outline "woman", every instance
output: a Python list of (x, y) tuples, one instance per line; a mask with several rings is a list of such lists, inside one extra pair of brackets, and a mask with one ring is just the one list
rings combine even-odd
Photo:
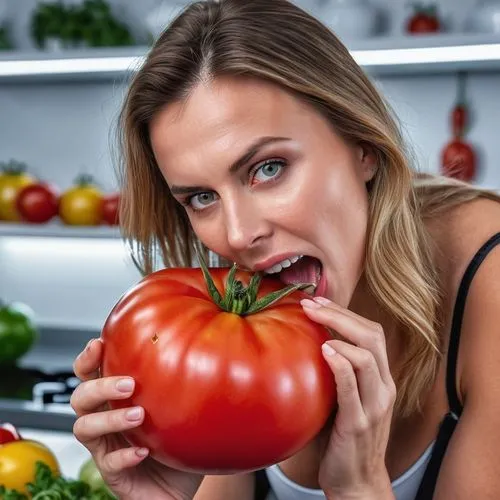
[[(306, 315), (340, 334), (323, 346), (323, 354), (335, 376), (340, 408), (331, 423), (298, 454), (264, 472), (278, 500), (336, 499), (447, 499), (494, 498), (500, 490), (500, 467), (494, 458), (500, 446), (500, 430), (496, 423), (500, 408), (500, 338), (498, 334), (500, 207), (497, 195), (457, 182), (413, 173), (399, 131), (385, 103), (342, 44), (319, 22), (284, 0), (224, 0), (193, 3), (162, 35), (131, 84), (122, 113), (122, 135), (124, 155), (122, 224), (125, 236), (138, 244), (145, 271), (151, 272), (155, 248), (160, 248), (166, 265), (190, 265), (195, 244), (249, 269), (279, 273), (284, 282), (315, 276), (316, 295), (302, 303)], [(263, 473), (205, 478), (169, 469), (147, 457), (148, 450), (130, 447), (117, 432), (142, 424), (144, 409), (106, 411), (105, 401), (131, 396), (134, 380), (97, 377), (103, 345), (93, 340), (75, 362), (75, 372), (84, 381), (73, 394), (72, 405), (78, 416), (74, 434), (91, 452), (107, 483), (123, 499), (252, 500)], [(307, 256), (289, 266), (297, 255)]]

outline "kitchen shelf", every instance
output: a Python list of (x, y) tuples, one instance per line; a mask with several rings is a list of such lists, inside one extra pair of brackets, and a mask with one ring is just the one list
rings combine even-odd
[[(500, 71), (500, 35), (468, 34), (435, 34), (429, 35), (387, 37), (376, 37), (366, 40), (350, 43), (346, 42), (354, 58), (370, 74), (404, 75), (410, 73), (438, 73), (460, 71)], [(45, 81), (72, 81), (125, 80), (139, 68), (149, 47), (133, 47), (131, 48), (99, 48), (61, 51), (56, 53), (37, 52), (5, 52), (0, 55), (0, 83), (15, 81), (34, 83)]]
[(66, 50), (51, 53), (42, 51), (23, 52), (13, 51), (0, 53), (0, 82), (24, 82), (28, 83), (69, 81), (90, 82), (105, 80), (126, 80), (131, 74), (135, 72), (142, 63), (145, 55), (148, 51), (148, 47), (128, 47), (126, 48), (101, 48)]
[(68, 226), (58, 223), (36, 224), (12, 223), (0, 222), (0, 237), (52, 237), (75, 238), (107, 238), (115, 239), (121, 237), (120, 232), (118, 227), (106, 226)]
[(500, 71), (500, 35), (468, 34), (435, 34), (431, 35), (421, 35), (390, 37), (379, 37), (364, 41), (348, 44), (351, 53), (358, 63), (369, 73), (375, 75), (395, 75), (445, 73), (461, 71)]

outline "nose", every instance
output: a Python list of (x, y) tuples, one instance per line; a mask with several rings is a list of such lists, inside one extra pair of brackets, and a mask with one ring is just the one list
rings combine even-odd
[(259, 209), (249, 200), (243, 195), (225, 204), (225, 221), (228, 243), (232, 250), (238, 252), (244, 251), (255, 247), (259, 242), (267, 237), (271, 234), (271, 228), (266, 218), (261, 215)]

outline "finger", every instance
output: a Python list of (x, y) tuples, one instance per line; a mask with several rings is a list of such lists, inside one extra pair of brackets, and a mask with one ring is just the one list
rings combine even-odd
[(98, 378), (99, 376), (99, 368), (102, 355), (102, 343), (100, 339), (91, 339), (83, 351), (78, 355), (73, 364), (73, 371), (78, 378), (83, 381)]
[(337, 352), (326, 342), (322, 347), (324, 358), (329, 365), (334, 375), (337, 390), (338, 416), (342, 413), (347, 416), (351, 423), (360, 422), (365, 416), (360, 397), (356, 376), (353, 367), (347, 358)]
[(70, 403), (73, 409), (78, 416), (96, 412), (106, 404), (110, 400), (124, 399), (130, 397), (134, 391), (135, 383), (134, 379), (130, 377), (114, 376), (85, 381), (79, 384), (74, 390), (70, 399)]
[(326, 306), (314, 301), (304, 298), (301, 302), (304, 312), (312, 319), (334, 330), (347, 340), (357, 346), (369, 350), (375, 358), (383, 381), (388, 385), (392, 383), (392, 379), (389, 367), (384, 332), (380, 325), (360, 317), (332, 303)]
[(139, 426), (144, 421), (144, 409), (141, 407), (132, 407), (130, 408), (113, 410), (85, 415), (76, 420), (73, 427), (73, 433), (77, 439), (93, 453), (97, 450), (97, 446), (101, 437), (106, 435), (121, 432)]
[(104, 455), (97, 460), (100, 470), (104, 478), (111, 483), (113, 480), (113, 476), (120, 474), (125, 469), (137, 466), (142, 461), (148, 456), (149, 452), (148, 448), (128, 447), (111, 452)]
[(330, 347), (349, 361), (355, 372), (361, 403), (365, 414), (369, 414), (373, 413), (373, 409), (378, 408), (382, 390), (384, 386), (376, 360), (371, 352), (340, 340), (333, 340), (326, 342)]

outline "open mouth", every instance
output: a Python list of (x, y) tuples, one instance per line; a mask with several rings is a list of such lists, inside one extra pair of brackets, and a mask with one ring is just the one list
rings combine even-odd
[(279, 279), (286, 285), (293, 284), (303, 284), (308, 283), (312, 285), (304, 290), (311, 295), (315, 295), (319, 291), (320, 285), (324, 280), (322, 280), (322, 271), (323, 267), (321, 261), (313, 257), (312, 256), (296, 256), (274, 265), (271, 269), (267, 269), (265, 273), (272, 275), (278, 275)]

